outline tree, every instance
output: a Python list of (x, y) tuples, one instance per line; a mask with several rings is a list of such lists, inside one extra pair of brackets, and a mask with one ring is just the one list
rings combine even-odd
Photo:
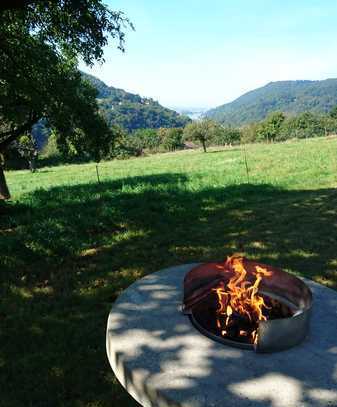
[(239, 129), (230, 127), (226, 127), (218, 126), (218, 128), (214, 133), (214, 134), (212, 142), (216, 145), (230, 145), (239, 144), (241, 140), (241, 132)]
[(35, 142), (31, 134), (27, 134), (22, 136), (15, 142), (18, 145), (16, 147), (19, 153), (27, 162), (29, 166), (29, 168), (31, 172), (35, 172), (36, 168), (36, 162), (38, 155), (38, 150), (37, 150)]
[(274, 141), (277, 137), (280, 131), (282, 125), (286, 118), (283, 112), (271, 112), (263, 122), (261, 122), (257, 129), (257, 140), (271, 142), (269, 141)]
[(296, 116), (287, 119), (282, 126), (278, 140), (283, 140), (291, 138), (301, 138), (320, 137), (334, 131), (334, 119), (328, 116), (310, 112), (303, 112)]
[(253, 143), (257, 141), (257, 130), (259, 126), (259, 124), (254, 122), (247, 125), (246, 125), (241, 128), (241, 135), (240, 142), (244, 144), (251, 143)]
[(167, 152), (168, 151), (174, 151), (178, 149), (183, 147), (183, 129), (181, 128), (160, 128), (158, 131), (161, 140), (161, 144)]
[(143, 154), (144, 145), (144, 141), (142, 137), (138, 137), (133, 133), (131, 134), (126, 132), (123, 128), (118, 125), (114, 125), (114, 132), (118, 135), (115, 138), (115, 146), (111, 151), (109, 155), (110, 158), (116, 158), (121, 159), (139, 156)]
[(152, 151), (158, 150), (160, 143), (160, 138), (157, 131), (155, 129), (145, 128), (144, 129), (140, 129), (136, 130), (130, 134), (130, 139), (133, 140), (133, 145), (138, 148), (141, 152), (146, 149)]
[(190, 141), (195, 141), (201, 144), (205, 153), (206, 151), (206, 146), (209, 145), (216, 131), (218, 130), (219, 126), (217, 123), (209, 119), (205, 119), (200, 121), (195, 121), (191, 123), (186, 125), (184, 129), (184, 139)]
[[(78, 57), (90, 66), (96, 61), (103, 62), (103, 48), (106, 44), (109, 35), (118, 40), (118, 47), (123, 50), (125, 29), (131, 25), (123, 13), (110, 11), (100, 0), (77, 1), (73, 0), (45, 1), (27, 0), (15, 3), (16, 7), (1, 7), (0, 15), (0, 155), (4, 153), (10, 144), (23, 134), (31, 132), (32, 126), (42, 118), (46, 119), (49, 127), (55, 130), (58, 145), (63, 152), (75, 151), (79, 154), (87, 153), (97, 162), (108, 149), (108, 145), (113, 137), (113, 133), (99, 113), (96, 98), (97, 91), (86, 81), (82, 80), (81, 75), (77, 68)], [(0, 199), (10, 198), (3, 171), (4, 166), (0, 165)]]
[(337, 105), (333, 107), (329, 113), (329, 116), (334, 119), (337, 119)]

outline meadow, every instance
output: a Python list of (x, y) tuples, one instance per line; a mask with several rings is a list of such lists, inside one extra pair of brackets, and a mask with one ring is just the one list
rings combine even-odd
[[(310, 278), (337, 290), (337, 136), (274, 144), (259, 144), (211, 150), (206, 153), (199, 151), (183, 151), (121, 161), (104, 162), (99, 165), (101, 183), (97, 182), (95, 164), (85, 164), (43, 168), (34, 174), (27, 171), (6, 172), (13, 201), (0, 205), (0, 371), (1, 405), (7, 407), (30, 406), (76, 406), (80, 407), (137, 406), (114, 378), (105, 354), (105, 331), (108, 312), (119, 293), (137, 279), (161, 268), (189, 262), (220, 260), (233, 253), (240, 252), (252, 259), (278, 266), (292, 273)], [(249, 173), (246, 171), (245, 154)]]

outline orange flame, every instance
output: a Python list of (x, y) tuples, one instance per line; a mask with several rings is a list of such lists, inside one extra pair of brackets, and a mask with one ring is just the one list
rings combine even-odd
[[(268, 277), (272, 275), (268, 270), (256, 265), (254, 274), (256, 278), (254, 284), (247, 280), (247, 272), (244, 267), (242, 257), (232, 256), (226, 261), (231, 262), (234, 275), (229, 281), (226, 287), (222, 286), (214, 289), (217, 295), (219, 306), (217, 313), (217, 326), (221, 331), (223, 336), (226, 336), (233, 319), (239, 315), (254, 324), (259, 321), (268, 319), (263, 314), (263, 310), (267, 307), (262, 296), (258, 295), (259, 286), (263, 277)], [(251, 343), (257, 343), (257, 329), (251, 330), (240, 329), (238, 335), (242, 337), (248, 337)]]

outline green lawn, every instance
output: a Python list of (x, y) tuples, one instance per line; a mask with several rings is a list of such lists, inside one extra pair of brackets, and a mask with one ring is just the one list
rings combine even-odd
[(206, 155), (198, 150), (157, 155), (124, 161), (107, 162), (100, 164), (101, 184), (96, 183), (95, 165), (91, 164), (45, 168), (34, 174), (25, 171), (7, 172), (7, 178), (13, 197), (13, 201), (0, 207), (1, 300), (0, 305), (0, 372), (1, 406), (136, 406), (117, 382), (108, 364), (105, 352), (105, 331), (108, 312), (117, 295), (135, 280), (160, 268), (182, 263), (220, 259), (238, 250), (251, 258), (282, 267), (291, 272), (311, 278), (337, 290), (337, 137), (271, 145), (252, 145), (247, 147), (248, 183), (242, 148), (210, 150)]

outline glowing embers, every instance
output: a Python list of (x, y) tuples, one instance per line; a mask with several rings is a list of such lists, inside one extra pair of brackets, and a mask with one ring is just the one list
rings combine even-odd
[(308, 330), (311, 303), (312, 299), (310, 290), (302, 281), (278, 269), (253, 262), (239, 256), (232, 256), (223, 263), (210, 263), (199, 266), (192, 270), (185, 276), (184, 287), (184, 312), (189, 315), (193, 324), (203, 333), (218, 341), (235, 346), (260, 351), (271, 351), (284, 349), (292, 346), (303, 340)]
[(260, 295), (265, 305), (263, 309), (261, 319), (257, 319), (253, 318), (247, 313), (240, 312), (228, 305), (222, 312), (219, 306), (219, 299), (214, 289), (204, 300), (196, 305), (193, 310), (193, 317), (197, 326), (202, 327), (213, 335), (243, 344), (247, 344), (251, 346), (257, 342), (259, 322), (264, 321), (291, 317), (296, 312), (288, 306), (277, 300), (263, 294)]

